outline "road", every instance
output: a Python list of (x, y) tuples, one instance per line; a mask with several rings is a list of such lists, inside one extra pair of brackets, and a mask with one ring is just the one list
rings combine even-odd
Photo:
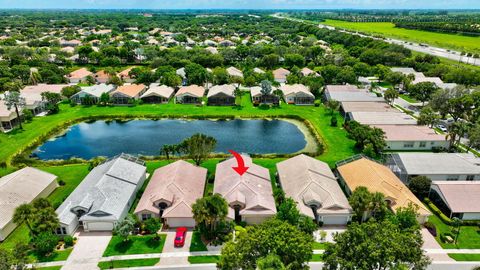
[[(400, 45), (413, 51), (440, 57), (449, 59), (455, 61), (461, 62), (472, 65), (480, 66), (480, 59), (476, 59), (472, 57), (462, 56), (460, 52), (432, 46), (424, 44), (423, 45), (407, 41), (389, 38), (384, 39), (364, 34), (354, 31), (332, 27), (332, 26), (321, 24), (317, 25), (321, 28), (325, 28), (363, 37), (366, 37), (378, 40), (383, 40), (388, 43)], [(306, 22), (303, 20), (286, 17), (278, 13), (271, 15), (276, 18), (291, 20), (299, 22)]]

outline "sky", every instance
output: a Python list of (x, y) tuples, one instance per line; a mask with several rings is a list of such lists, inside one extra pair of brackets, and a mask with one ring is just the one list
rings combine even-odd
[(480, 9), (480, 0), (0, 0), (0, 8), (53, 9), (51, 8), (62, 9), (130, 9), (134, 8), (141, 9), (351, 9), (459, 9)]

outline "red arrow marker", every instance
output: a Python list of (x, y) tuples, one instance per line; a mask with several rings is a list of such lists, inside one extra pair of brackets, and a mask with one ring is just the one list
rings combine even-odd
[(234, 156), (237, 161), (238, 166), (236, 167), (232, 167), (233, 171), (234, 170), (241, 176), (246, 172), (248, 171), (249, 167), (245, 167), (244, 161), (242, 156), (238, 153), (232, 150), (229, 150), (230, 153)]

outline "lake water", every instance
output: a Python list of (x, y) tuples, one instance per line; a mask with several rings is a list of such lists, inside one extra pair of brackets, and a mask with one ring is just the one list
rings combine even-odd
[(303, 133), (295, 124), (284, 120), (234, 120), (224, 121), (202, 120), (178, 120), (164, 119), (160, 120), (103, 121), (86, 122), (75, 125), (68, 129), (64, 135), (51, 139), (39, 147), (33, 154), (42, 160), (67, 159), (74, 157), (88, 159), (99, 156), (111, 157), (122, 153), (137, 154), (150, 156), (157, 155), (164, 144), (176, 144), (196, 133), (204, 133), (217, 139), (216, 152), (226, 153), (230, 149), (243, 153), (267, 154), (272, 153), (282, 154), (287, 153), (293, 153), (303, 150), (306, 146), (307, 142)]

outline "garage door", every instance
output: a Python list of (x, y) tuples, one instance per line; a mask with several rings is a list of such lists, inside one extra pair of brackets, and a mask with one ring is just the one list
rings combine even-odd
[(190, 218), (168, 218), (166, 221), (169, 226), (174, 228), (177, 227), (195, 227), (195, 223), (194, 219)]
[(112, 231), (114, 227), (113, 222), (89, 222), (87, 225), (88, 229), (87, 227), (88, 231)]
[(326, 225), (343, 225), (347, 224), (348, 218), (348, 216), (323, 216), (323, 224)]

